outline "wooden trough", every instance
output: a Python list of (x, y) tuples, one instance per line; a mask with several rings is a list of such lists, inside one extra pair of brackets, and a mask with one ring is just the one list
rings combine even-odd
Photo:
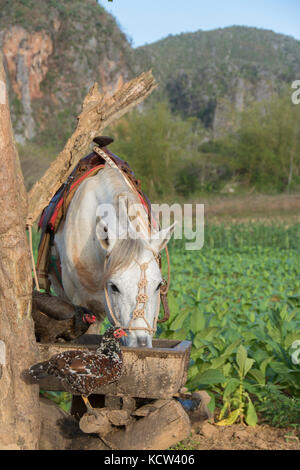
[[(187, 341), (165, 340), (157, 339), (153, 341), (153, 348), (142, 348), (122, 347), (124, 364), (123, 374), (119, 381), (112, 384), (100, 387), (95, 393), (103, 395), (107, 395), (119, 397), (128, 396), (139, 398), (164, 399), (173, 397), (185, 383), (187, 378), (187, 372), (190, 354), (191, 342)], [(86, 340), (90, 339), (93, 344), (85, 345), (65, 343), (63, 344), (38, 344), (41, 361), (48, 360), (55, 354), (68, 350), (95, 350), (99, 341), (100, 336), (96, 335), (85, 335)], [(55, 377), (40, 380), (40, 388), (44, 390), (59, 391), (65, 390), (61, 383)]]
[[(153, 348), (140, 348), (122, 347), (124, 364), (122, 377), (115, 383), (101, 387), (90, 397), (103, 398), (100, 408), (96, 408), (96, 416), (81, 413), (80, 427), (83, 432), (97, 434), (107, 447), (115, 449), (165, 449), (188, 437), (191, 429), (189, 417), (179, 402), (174, 398), (185, 384), (190, 356), (191, 342), (187, 341), (156, 339), (153, 343)], [(84, 335), (84, 342), (89, 344), (38, 344), (40, 355), (40, 361), (48, 360), (53, 355), (66, 350), (95, 350), (100, 339), (99, 335)], [(63, 386), (56, 378), (48, 378), (40, 381), (40, 389), (54, 391), (65, 391)], [(80, 397), (77, 402), (82, 405)]]

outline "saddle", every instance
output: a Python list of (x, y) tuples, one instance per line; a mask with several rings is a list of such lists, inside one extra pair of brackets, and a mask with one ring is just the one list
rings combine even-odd
[[(50, 286), (49, 273), (54, 274), (61, 285), (61, 278), (60, 261), (56, 259), (51, 258), (51, 247), (53, 243), (54, 236), (61, 223), (65, 218), (68, 208), (76, 191), (82, 182), (86, 179), (97, 174), (105, 166), (106, 160), (99, 155), (95, 151), (81, 159), (71, 174), (63, 185), (58, 190), (47, 207), (43, 211), (37, 227), (41, 230), (40, 244), (39, 242), (36, 270), (40, 287), (50, 293)], [(94, 141), (110, 160), (111, 159), (130, 181), (137, 192), (148, 214), (148, 218), (150, 226), (152, 222), (151, 213), (151, 204), (148, 198), (141, 188), (141, 184), (140, 180), (136, 179), (133, 172), (127, 163), (106, 148), (114, 140), (109, 137), (102, 136), (94, 138)]]

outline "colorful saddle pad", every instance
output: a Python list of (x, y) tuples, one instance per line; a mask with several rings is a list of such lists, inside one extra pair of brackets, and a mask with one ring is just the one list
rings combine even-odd
[[(65, 216), (69, 205), (76, 191), (82, 182), (87, 178), (96, 175), (105, 165), (106, 161), (94, 152), (81, 159), (67, 180), (58, 190), (47, 207), (43, 211), (38, 226), (41, 231), (41, 235), (38, 250), (38, 255), (36, 269), (40, 288), (45, 289), (48, 293), (50, 289), (49, 273), (53, 273), (61, 284), (61, 278), (60, 263), (59, 259), (51, 259), (51, 244), (53, 243), (54, 235)], [(131, 181), (134, 185), (137, 191), (141, 201), (145, 207), (149, 216), (149, 221), (151, 221), (151, 205), (147, 196), (142, 192), (139, 180), (135, 179), (134, 174), (128, 164), (104, 147), (102, 149), (117, 165)]]

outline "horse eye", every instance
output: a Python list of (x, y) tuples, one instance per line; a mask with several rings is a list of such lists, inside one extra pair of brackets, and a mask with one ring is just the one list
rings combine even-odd
[(161, 281), (158, 285), (156, 289), (156, 291), (158, 291), (162, 285), (163, 283), (163, 281)]
[(113, 292), (119, 293), (120, 292), (118, 288), (115, 284), (111, 283), (111, 285), (110, 285)]

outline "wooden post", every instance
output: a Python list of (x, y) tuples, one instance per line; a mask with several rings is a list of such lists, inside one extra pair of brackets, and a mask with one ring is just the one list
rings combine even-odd
[(0, 54), (0, 156), (1, 160), (0, 171), (0, 318), (1, 363), (0, 386), (0, 449), (37, 449), (40, 429), (39, 408), (39, 385), (26, 385), (22, 377), (23, 371), (37, 361), (38, 353), (35, 341), (33, 323), (31, 316), (32, 278), (30, 264), (30, 255), (27, 242), (25, 228), (27, 209), (27, 198), (19, 160), (14, 141), (7, 94), (5, 72)]

